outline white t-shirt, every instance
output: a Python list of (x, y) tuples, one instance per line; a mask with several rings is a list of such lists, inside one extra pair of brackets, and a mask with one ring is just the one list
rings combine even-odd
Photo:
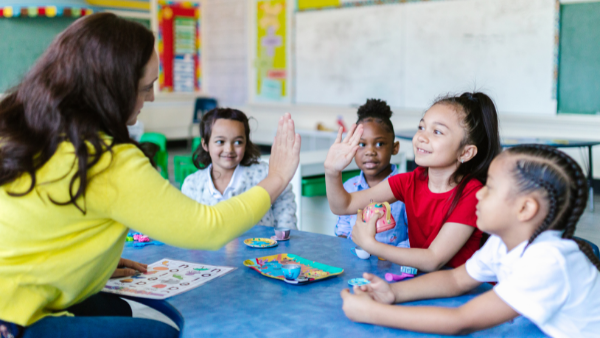
[(598, 271), (581, 251), (573, 240), (561, 239), (561, 231), (543, 231), (523, 253), (527, 240), (509, 252), (500, 238), (492, 235), (483, 247), (466, 262), (466, 270), (471, 277), (482, 282), (498, 282), (494, 289), (497, 295), (517, 312), (532, 321), (544, 332), (553, 337), (600, 337), (600, 277)]

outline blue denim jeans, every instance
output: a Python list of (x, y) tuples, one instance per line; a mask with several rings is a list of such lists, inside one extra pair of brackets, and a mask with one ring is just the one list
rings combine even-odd
[(131, 309), (127, 303), (118, 297), (111, 294), (99, 293), (66, 310), (76, 315), (73, 317), (46, 317), (27, 327), (21, 327), (17, 325), (0, 321), (0, 338), (28, 338), (55, 337), (60, 338), (75, 337), (86, 338), (115, 337), (119, 338), (144, 337), (152, 338), (157, 337), (176, 338), (180, 333), (169, 325), (162, 322), (146, 319), (131, 317)]
[(116, 338), (130, 338), (134, 337), (159, 338), (174, 338), (179, 336), (179, 332), (175, 329), (167, 324), (158, 321), (140, 318), (124, 317), (47, 317), (25, 328), (22, 338), (40, 338), (44, 337), (61, 338), (103, 338), (107, 337)]

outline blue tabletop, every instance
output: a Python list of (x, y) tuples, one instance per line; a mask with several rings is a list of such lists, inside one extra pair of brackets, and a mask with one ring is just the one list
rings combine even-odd
[[(502, 137), (501, 141), (502, 147), (510, 147), (522, 144), (543, 144), (559, 148), (582, 147), (589, 147), (597, 145), (600, 145), (600, 140), (578, 140), (572, 139), (550, 138), (517, 137)], [(400, 130), (395, 132), (395, 136), (401, 139), (412, 140), (417, 130), (415, 129), (409, 129), (405, 130)]]
[[(265, 249), (250, 248), (243, 244), (244, 239), (254, 237), (272, 237), (274, 228), (256, 226), (218, 251), (195, 251), (166, 246), (148, 246), (141, 249), (130, 247), (124, 249), (123, 257), (146, 263), (150, 263), (166, 258), (198, 263), (237, 267), (234, 271), (188, 292), (166, 299), (181, 312), (185, 320), (183, 336), (188, 337), (215, 335), (221, 336), (280, 337), (284, 334), (323, 337), (360, 337), (364, 336), (389, 337), (430, 337), (435, 335), (424, 334), (352, 322), (346, 318), (342, 310), (342, 301), (339, 294), (350, 279), (362, 276), (363, 271), (383, 277), (386, 272), (400, 273), (400, 267), (387, 261), (379, 261), (375, 256), (365, 261), (358, 258), (349, 250), (354, 246), (351, 240), (300, 231), (292, 231), (290, 241), (281, 241), (277, 247)], [(341, 275), (302, 286), (290, 285), (281, 281), (265, 277), (243, 265), (244, 260), (280, 253), (291, 253), (314, 261), (345, 269)], [(546, 337), (532, 322), (520, 316), (513, 321), (488, 330), (473, 333), (467, 337)], [(454, 298), (413, 302), (406, 305), (433, 305), (451, 307), (460, 306), (476, 296), (491, 289), (490, 284), (484, 284), (468, 294)]]

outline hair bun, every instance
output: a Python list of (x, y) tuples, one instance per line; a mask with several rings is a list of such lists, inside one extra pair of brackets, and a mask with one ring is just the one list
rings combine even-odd
[(390, 107), (384, 100), (376, 99), (367, 99), (366, 103), (359, 108), (357, 112), (358, 118), (360, 120), (371, 117), (374, 118), (379, 118), (385, 120), (389, 120), (393, 114)]

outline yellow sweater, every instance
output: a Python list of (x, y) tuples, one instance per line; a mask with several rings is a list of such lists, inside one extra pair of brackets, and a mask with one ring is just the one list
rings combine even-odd
[(69, 182), (75, 172), (76, 157), (71, 143), (63, 142), (50, 160), (36, 172), (37, 184), (32, 192), (22, 197), (10, 197), (7, 192), (17, 193), (26, 191), (32, 180), (26, 174), (14, 182), (0, 186), (0, 319), (26, 326), (48, 315), (70, 315), (64, 309), (85, 299), (101, 290), (117, 266), (129, 227), (167, 244), (184, 248), (214, 250), (218, 249), (256, 224), (270, 208), (270, 197), (264, 188), (255, 187), (245, 193), (211, 207), (199, 204), (184, 195), (162, 178), (139, 149), (130, 144), (113, 147), (113, 153), (105, 152), (98, 163), (88, 173), (92, 178), (88, 185), (85, 198), (79, 198), (78, 204), (88, 210), (84, 216), (74, 205), (59, 206), (51, 202), (50, 198), (59, 203), (68, 200)]

